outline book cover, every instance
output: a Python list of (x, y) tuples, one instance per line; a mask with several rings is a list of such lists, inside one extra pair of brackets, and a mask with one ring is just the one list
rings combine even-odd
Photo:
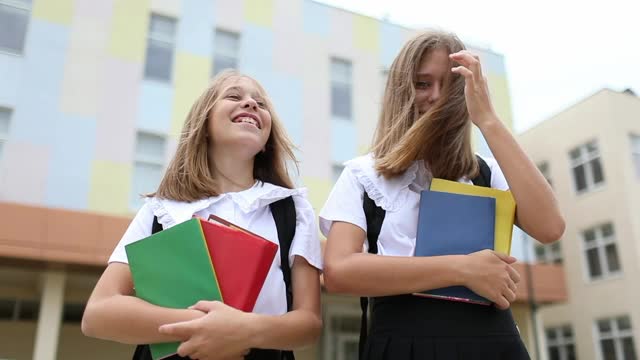
[(430, 191), (435, 191), (489, 197), (496, 198), (495, 233), (494, 250), (506, 254), (510, 254), (513, 229), (515, 218), (516, 203), (511, 192), (492, 188), (477, 186), (436, 178), (431, 181)]
[[(222, 300), (221, 292), (218, 284), (214, 267), (210, 258), (201, 224), (199, 219), (192, 219), (125, 246), (134, 285), (135, 295), (148, 302), (156, 305), (170, 308), (185, 309), (201, 300)], [(153, 359), (159, 359), (176, 353), (179, 342), (150, 344)]]
[(202, 225), (212, 261), (215, 265), (218, 281), (225, 303), (235, 308), (248, 312), (252, 311), (265, 281), (278, 249), (277, 244), (212, 214), (207, 221), (202, 220)]
[[(416, 241), (415, 256), (432, 256), (468, 254), (485, 249), (493, 249), (496, 199), (491, 197), (483, 197), (426, 190), (421, 193)], [(417, 293), (415, 295), (439, 298), (450, 300), (490, 305), (490, 301), (476, 294), (468, 288), (461, 286), (454, 286)]]

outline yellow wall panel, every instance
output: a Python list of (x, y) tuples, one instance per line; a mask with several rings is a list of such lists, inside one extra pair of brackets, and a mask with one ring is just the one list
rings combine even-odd
[(74, 0), (35, 0), (33, 4), (33, 17), (36, 18), (52, 22), (66, 25), (70, 25), (72, 21), (74, 6)]
[(273, 0), (245, 0), (245, 20), (253, 24), (268, 27), (272, 27), (273, 17), (273, 13), (274, 5)]
[(109, 52), (114, 56), (121, 59), (136, 62), (142, 62), (146, 51), (146, 38), (150, 14), (149, 11), (149, 0), (137, 0), (133, 1), (127, 0), (115, 0), (114, 5), (109, 44)]
[(379, 50), (380, 33), (379, 24), (375, 19), (359, 15), (354, 15), (354, 43), (355, 47), (365, 51), (378, 52)]
[(303, 177), (304, 186), (308, 188), (308, 197), (317, 215), (320, 211), (324, 205), (332, 188), (333, 184), (331, 181), (317, 178), (307, 177)]
[(171, 130), (171, 134), (174, 138), (178, 138), (186, 117), (191, 107), (196, 100), (206, 88), (209, 81), (211, 65), (211, 58), (184, 53), (178, 53), (176, 56), (175, 71), (174, 75), (175, 83), (175, 94), (173, 108)]
[(89, 209), (95, 211), (113, 214), (124, 215), (130, 214), (129, 205), (129, 195), (131, 187), (131, 177), (132, 169), (131, 165), (106, 161), (95, 161), (92, 167), (91, 182), (89, 198)]
[(513, 131), (513, 123), (508, 83), (506, 77), (502, 75), (487, 74), (487, 76), (490, 93), (494, 107), (499, 117), (509, 129)]

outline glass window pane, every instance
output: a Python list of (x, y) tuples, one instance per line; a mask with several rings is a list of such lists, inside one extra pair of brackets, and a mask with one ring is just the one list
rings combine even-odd
[(214, 52), (217, 54), (229, 56), (234, 58), (238, 56), (239, 46), (239, 35), (234, 33), (218, 30), (217, 30), (215, 34)]
[(624, 357), (625, 360), (637, 360), (637, 359), (633, 338), (631, 337), (627, 337), (622, 339), (622, 345), (623, 349)]
[(607, 319), (603, 320), (600, 320), (597, 322), (598, 330), (601, 335), (607, 335), (610, 331), (611, 333), (611, 324), (609, 320)]
[(597, 249), (588, 249), (587, 252), (587, 258), (589, 273), (591, 278), (594, 278), (602, 276), (602, 269)]
[(627, 330), (631, 329), (631, 327), (630, 318), (627, 316), (621, 316), (616, 319), (617, 326), (619, 330), (624, 331), (622, 330)]
[(332, 83), (336, 83), (349, 84), (351, 83), (351, 63), (347, 61), (335, 59), (332, 59), (331, 68), (331, 79)]
[(31, 321), (37, 321), (38, 317), (39, 309), (39, 302), (31, 300), (19, 300), (19, 305), (18, 303), (19, 309), (18, 320)]
[(588, 153), (591, 155), (596, 154), (598, 153), (598, 149), (597, 142), (593, 141), (591, 142), (586, 144), (586, 148)]
[(160, 42), (153, 40), (149, 40), (147, 47), (145, 70), (145, 77), (160, 80), (170, 81), (171, 77), (173, 60), (173, 49)]
[(345, 119), (351, 119), (351, 87), (347, 85), (341, 85), (333, 84), (331, 90), (331, 101), (332, 115)]
[(156, 191), (163, 175), (163, 166), (158, 165), (136, 162), (134, 166), (132, 189), (130, 201), (130, 205), (134, 210), (142, 206), (143, 202), (141, 195), (155, 191)]
[(584, 230), (583, 235), (586, 244), (592, 243), (595, 239), (595, 233), (594, 229), (590, 229), (585, 231)]
[(9, 130), (9, 125), (12, 112), (10, 109), (2, 108), (0, 108), (0, 138), (5, 136), (8, 134)]
[(14, 7), (0, 4), (0, 48), (7, 49), (14, 52), (22, 53), (29, 19), (29, 12), (23, 9), (19, 9)]
[(14, 310), (16, 302), (15, 300), (4, 299), (0, 299), (0, 320), (13, 320)]
[(598, 158), (591, 161), (591, 170), (592, 168), (594, 184), (598, 184), (604, 181), (603, 168), (602, 170), (600, 159)]
[(602, 225), (601, 229), (603, 238), (604, 237), (608, 237), (614, 234), (613, 226), (611, 223), (607, 223), (609, 224)]
[(620, 265), (617, 252), (616, 245), (614, 244), (609, 244), (605, 246), (605, 250), (608, 267), (609, 272), (616, 272), (620, 270)]
[(572, 150), (571, 149), (570, 156), (571, 160), (578, 160), (580, 158), (580, 154), (581, 154), (580, 148), (576, 148)]
[(64, 305), (63, 310), (63, 317), (62, 319), (64, 323), (79, 323), (81, 322), (85, 307), (84, 304), (69, 303)]
[(137, 133), (136, 150), (136, 157), (139, 159), (152, 159), (161, 163), (163, 162), (165, 153), (165, 144), (166, 142), (164, 137), (157, 135), (141, 132)]
[(556, 253), (560, 252), (560, 242), (558, 241), (551, 244), (550, 247), (552, 251), (552, 252)]
[(633, 162), (635, 169), (636, 175), (639, 179), (640, 177), (640, 154), (634, 154), (633, 157)]
[(581, 191), (585, 189), (586, 189), (587, 185), (586, 180), (584, 165), (580, 165), (578, 166), (573, 168), (574, 180), (576, 188), (577, 191)]
[(175, 20), (168, 17), (163, 16), (159, 15), (152, 15), (150, 23), (150, 36), (156, 39), (161, 40), (167, 42), (173, 42), (175, 34)]
[(221, 55), (217, 55), (215, 58), (214, 63), (214, 68), (212, 73), (215, 75), (216, 74), (225, 69), (237, 69), (238, 67), (237, 61), (236, 58), (229, 57)]
[(558, 347), (556, 346), (549, 346), (549, 359), (552, 360), (562, 360), (560, 356), (560, 351)]
[(607, 340), (601, 340), (602, 356), (603, 360), (617, 360), (616, 358), (614, 342), (611, 338)]
[(566, 340), (572, 339), (573, 337), (573, 332), (571, 327), (569, 326), (566, 326), (562, 327), (562, 335), (565, 339)]
[(551, 341), (552, 342), (555, 340), (557, 340), (557, 333), (555, 328), (551, 328), (553, 329), (547, 329), (546, 331), (546, 335), (547, 341)]
[(640, 136), (632, 134), (631, 136), (630, 134), (631, 142), (632, 152), (638, 154), (640, 154)]
[(566, 346), (567, 354), (567, 360), (576, 360), (575, 346), (572, 344)]
[(334, 183), (336, 182), (342, 173), (344, 169), (344, 166), (340, 164), (334, 164), (332, 167), (332, 178)]
[(542, 245), (535, 244), (535, 249), (536, 259), (541, 262), (545, 262), (546, 260), (546, 254), (545, 247)]

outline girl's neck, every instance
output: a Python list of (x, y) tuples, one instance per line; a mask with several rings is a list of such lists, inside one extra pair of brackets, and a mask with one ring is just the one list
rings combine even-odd
[(216, 180), (218, 187), (218, 191), (221, 193), (236, 192), (245, 190), (250, 188), (256, 183), (253, 174), (254, 158), (243, 159), (228, 153), (222, 152), (214, 152), (209, 158), (214, 160), (210, 165), (212, 174)]

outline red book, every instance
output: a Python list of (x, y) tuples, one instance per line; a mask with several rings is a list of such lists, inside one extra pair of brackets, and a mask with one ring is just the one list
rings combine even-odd
[(214, 265), (218, 282), (224, 303), (237, 309), (247, 312), (252, 311), (278, 249), (278, 245), (260, 236), (248, 231), (214, 215), (210, 215), (209, 221), (201, 220), (202, 228), (211, 260)]

